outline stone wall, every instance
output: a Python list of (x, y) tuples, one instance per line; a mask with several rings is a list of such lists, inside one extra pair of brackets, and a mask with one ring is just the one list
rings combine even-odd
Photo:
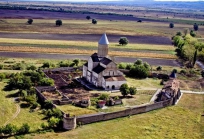
[[(116, 112), (106, 113), (101, 113), (86, 115), (79, 116), (75, 118), (65, 117), (64, 116), (63, 122), (64, 120), (64, 125), (63, 127), (68, 130), (70, 130), (70, 127), (76, 127), (76, 125), (65, 125), (68, 124), (72, 124), (72, 123), (81, 125), (82, 124), (87, 124), (102, 121), (104, 121), (117, 118), (133, 115), (134, 115), (147, 112), (150, 111), (165, 107), (171, 105), (172, 105), (172, 100), (167, 100), (165, 101), (164, 101), (152, 104), (145, 105), (141, 106), (137, 106), (129, 108), (128, 109)], [(76, 119), (76, 122), (75, 121)]]

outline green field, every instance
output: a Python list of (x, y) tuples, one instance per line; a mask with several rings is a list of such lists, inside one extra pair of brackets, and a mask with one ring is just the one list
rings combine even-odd
[[(148, 35), (165, 36), (170, 37), (174, 35), (177, 31), (182, 31), (186, 28), (188, 28), (192, 29), (194, 25), (182, 24), (176, 24), (175, 22), (175, 27), (172, 29), (169, 28), (169, 23), (159, 22), (149, 22), (139, 23), (131, 21), (114, 21), (100, 20), (97, 25), (93, 25), (90, 21), (84, 20), (63, 20), (63, 25), (60, 27), (56, 27), (55, 24), (55, 20), (49, 19), (34, 19), (33, 23), (32, 25), (28, 25), (26, 24), (27, 20), (25, 19), (3, 19), (2, 21), (1, 19), (1, 24), (0, 28), (1, 32), (24, 33), (46, 33), (67, 34), (102, 34), (105, 32), (108, 34), (134, 35)], [(204, 26), (200, 26), (200, 28), (198, 32), (202, 37), (204, 36), (203, 29), (204, 31)]]
[(2, 89), (4, 88), (5, 84), (6, 83), (0, 82), (0, 112), (1, 110), (0, 115), (0, 125), (4, 125), (11, 117), (12, 119), (13, 114), (15, 113), (17, 109), (14, 102), (13, 98), (6, 98), (8, 95), (13, 93), (16, 91), (8, 92), (4, 92)]

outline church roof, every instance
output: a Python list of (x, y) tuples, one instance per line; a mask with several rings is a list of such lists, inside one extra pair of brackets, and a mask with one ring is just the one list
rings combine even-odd
[(125, 77), (121, 75), (122, 76), (104, 76), (105, 81), (126, 81)]
[(108, 37), (107, 39), (106, 33), (104, 33), (98, 43), (102, 45), (106, 45), (109, 44)]
[(92, 61), (95, 62), (99, 62), (99, 59), (97, 53), (95, 53), (91, 55)]
[(96, 66), (93, 70), (94, 72), (98, 74), (105, 70), (105, 68), (100, 65)]
[(100, 62), (105, 65), (107, 65), (113, 61), (105, 57), (101, 59)]

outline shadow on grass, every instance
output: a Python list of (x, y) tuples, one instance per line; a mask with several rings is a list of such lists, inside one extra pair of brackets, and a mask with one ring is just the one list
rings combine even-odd
[(19, 92), (17, 92), (15, 93), (6, 95), (6, 98), (11, 98), (18, 97), (19, 96)]

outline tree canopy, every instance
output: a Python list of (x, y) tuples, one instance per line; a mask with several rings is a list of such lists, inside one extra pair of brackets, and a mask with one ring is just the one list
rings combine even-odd
[(193, 27), (196, 32), (199, 28), (199, 25), (195, 23), (194, 23)]
[(92, 24), (97, 24), (98, 21), (96, 19), (92, 19)]
[(58, 20), (60, 19), (56, 20), (56, 26), (61, 26), (62, 24), (62, 20)]
[(125, 37), (121, 37), (119, 40), (119, 44), (122, 45), (127, 45), (129, 42), (127, 38)]
[(169, 28), (174, 28), (174, 23), (170, 23), (169, 26)]
[(28, 19), (27, 23), (30, 24), (34, 23), (33, 22), (33, 19)]
[(86, 19), (89, 20), (92, 18), (90, 16), (86, 16)]

